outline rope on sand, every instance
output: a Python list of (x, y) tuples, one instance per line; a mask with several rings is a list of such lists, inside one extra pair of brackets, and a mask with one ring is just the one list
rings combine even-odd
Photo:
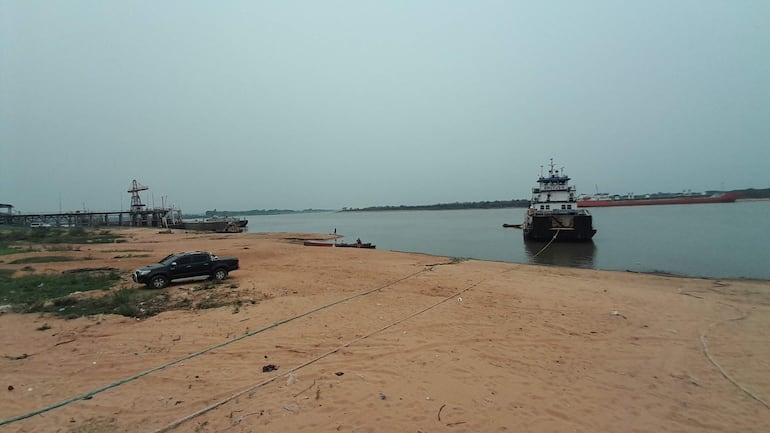
[(424, 268), (420, 270), (385, 284), (319, 307), (313, 309), (290, 318), (279, 321), (264, 327), (183, 357), (166, 363), (143, 372), (117, 381), (81, 395), (70, 398), (40, 409), (31, 412), (6, 419), (0, 419), (0, 426), (9, 424), (29, 418), (33, 416), (42, 414), (77, 401), (91, 399), (95, 395), (105, 391), (135, 380), (212, 351), (292, 321), (309, 315), (322, 310), (347, 302), (356, 298), (365, 296), (396, 284), (407, 279), (414, 277), (431, 269), (425, 266)]
[(464, 289), (431, 305), (382, 327), (367, 334), (352, 340), (301, 364), (298, 365), (279, 375), (274, 376), (253, 385), (188, 415), (152, 432), (155, 433), (163, 433), (179, 426), (184, 423), (219, 407), (245, 394), (255, 390), (280, 378), (285, 377), (307, 366), (312, 364), (354, 344), (426, 312), (450, 300), (458, 297), (467, 291), (477, 286), (483, 282), (483, 280), (472, 284)]
[[(766, 408), (770, 409), (770, 405), (762, 399), (751, 392), (740, 384), (734, 379), (718, 364), (709, 351), (706, 335), (705, 331), (699, 338), (704, 354), (708, 360), (710, 362), (715, 366), (722, 375), (722, 376), (748, 396), (765, 406)], [(743, 315), (739, 317), (713, 323), (706, 329), (708, 330), (715, 326), (725, 322), (743, 320), (749, 317), (747, 313), (738, 310)], [(736, 307), (728, 304), (724, 304), (736, 309)]]

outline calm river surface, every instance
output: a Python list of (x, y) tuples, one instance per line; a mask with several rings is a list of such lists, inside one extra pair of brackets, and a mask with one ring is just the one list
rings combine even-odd
[(548, 264), (609, 270), (626, 270), (642, 272), (662, 272), (691, 276), (721, 278), (770, 278), (770, 201), (740, 201), (735, 203), (624, 207), (591, 209), (597, 231), (592, 244), (552, 244), (535, 257), (546, 243), (523, 242), (521, 230), (501, 227), (503, 223), (522, 223), (525, 212), (523, 208), (487, 210), (366, 212), (336, 212), (267, 216), (249, 216), (248, 231), (256, 232), (332, 233), (335, 229), (348, 243), (357, 239), (376, 244), (378, 249), (425, 253), (443, 256), (522, 263)]

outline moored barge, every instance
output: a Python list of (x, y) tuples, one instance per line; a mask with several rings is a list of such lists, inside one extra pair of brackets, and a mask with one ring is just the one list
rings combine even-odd
[(727, 192), (710, 195), (700, 193), (680, 194), (656, 194), (640, 196), (629, 195), (625, 196), (602, 194), (591, 196), (582, 196), (578, 201), (579, 206), (584, 207), (603, 207), (626, 206), (655, 205), (688, 204), (729, 203), (735, 202), (739, 197), (738, 193), (732, 192)]
[(592, 215), (586, 210), (579, 207), (574, 186), (570, 185), (570, 178), (555, 168), (551, 158), (548, 175), (544, 176), (542, 172), (538, 180), (538, 186), (532, 189), (532, 197), (522, 226), (524, 239), (528, 241), (591, 241), (596, 232), (592, 223)]

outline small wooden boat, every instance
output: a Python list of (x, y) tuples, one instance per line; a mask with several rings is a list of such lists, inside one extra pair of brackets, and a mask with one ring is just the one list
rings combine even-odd
[(359, 248), (370, 249), (375, 249), (377, 246), (370, 243), (363, 243), (359, 242), (353, 243), (334, 243), (311, 241), (303, 241), (304, 246), (329, 247)]
[(343, 247), (358, 248), (375, 249), (377, 245), (373, 245), (370, 243), (363, 243), (357, 242), (355, 243), (338, 243), (333, 245), (336, 247)]
[(322, 242), (306, 241), (304, 241), (303, 244), (305, 246), (309, 246), (328, 247), (332, 247), (335, 245), (331, 243)]

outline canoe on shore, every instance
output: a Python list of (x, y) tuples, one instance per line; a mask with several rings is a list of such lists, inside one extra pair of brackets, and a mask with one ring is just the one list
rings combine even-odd
[(328, 247), (332, 247), (335, 245), (331, 243), (322, 242), (306, 241), (304, 241), (303, 244), (305, 246), (309, 246)]
[(339, 247), (354, 248), (375, 249), (377, 246), (370, 243), (362, 243), (358, 242), (354, 243), (333, 243), (310, 241), (304, 241), (303, 244), (305, 246), (330, 247)]
[(376, 246), (370, 243), (362, 243), (356, 242), (358, 243), (339, 243), (335, 244), (335, 247), (344, 247), (357, 248), (374, 249), (377, 247)]

